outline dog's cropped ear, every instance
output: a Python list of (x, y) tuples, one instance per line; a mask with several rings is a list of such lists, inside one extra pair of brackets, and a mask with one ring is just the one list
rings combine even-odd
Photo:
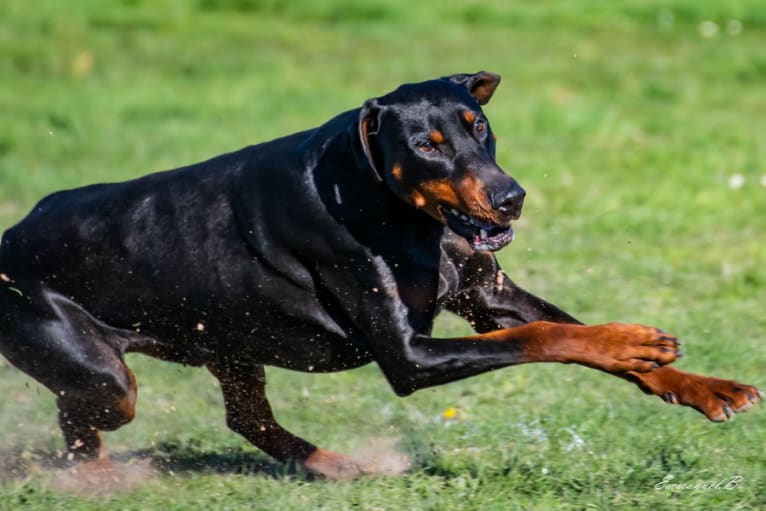
[(358, 121), (358, 134), (364, 159), (362, 165), (367, 164), (372, 170), (374, 176), (378, 182), (383, 182), (382, 177), (376, 166), (371, 142), (377, 134), (380, 128), (380, 116), (383, 109), (378, 103), (376, 99), (369, 99), (363, 106), (360, 111)]
[(489, 72), (482, 71), (474, 74), (459, 74), (443, 77), (441, 78), (456, 84), (465, 86), (474, 97), (476, 98), (480, 105), (484, 105), (488, 103), (494, 92), (502, 79), (499, 75)]

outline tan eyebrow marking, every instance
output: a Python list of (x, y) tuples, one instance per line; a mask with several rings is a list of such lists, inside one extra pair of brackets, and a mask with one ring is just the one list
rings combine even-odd
[(472, 124), (476, 118), (476, 114), (472, 111), (468, 110), (463, 113), (463, 117), (466, 122), (470, 124)]
[(444, 137), (442, 133), (438, 130), (434, 130), (430, 133), (430, 136), (431, 140), (435, 143), (440, 144), (444, 142)]
[(393, 176), (397, 181), (401, 181), (402, 177), (402, 169), (401, 165), (397, 163), (393, 166), (392, 171), (391, 170)]

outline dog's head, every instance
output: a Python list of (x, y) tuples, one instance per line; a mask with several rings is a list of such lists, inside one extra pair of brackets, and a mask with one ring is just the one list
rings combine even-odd
[(525, 193), (518, 183), (501, 169), (495, 161), (495, 140), (488, 121), (481, 108), (491, 97), (500, 80), (500, 76), (487, 72), (460, 74), (420, 83), (403, 85), (391, 93), (366, 102), (359, 114), (358, 131), (362, 152), (373, 174), (403, 200), (422, 210), (464, 238), (477, 250), (497, 250), (514, 240), (511, 222), (520, 216)]

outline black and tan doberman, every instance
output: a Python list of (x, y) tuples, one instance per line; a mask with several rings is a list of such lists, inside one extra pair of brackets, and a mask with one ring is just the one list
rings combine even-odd
[[(40, 202), (26, 218), (3, 234), (0, 256), (0, 350), (11, 363), (49, 388), (56, 397), (69, 456), (82, 461), (104, 460), (100, 431), (114, 430), (134, 418), (136, 380), (124, 360), (125, 353), (138, 352), (174, 362), (207, 367), (221, 383), (229, 427), (278, 460), (295, 460), (313, 472), (331, 477), (352, 477), (362, 470), (349, 456), (321, 449), (283, 429), (274, 419), (265, 394), (264, 365), (314, 372), (340, 371), (376, 362), (398, 396), (506, 366), (534, 362), (576, 363), (617, 375), (670, 402), (691, 406), (717, 422), (760, 401), (754, 386), (682, 372), (668, 366), (679, 356), (677, 338), (655, 328), (632, 324), (583, 325), (563, 311), (518, 287), (501, 271), (493, 252), (513, 241), (512, 222), (520, 216), (525, 190), (495, 162), (495, 139), (481, 106), (488, 102), (501, 78), (483, 71), (404, 85), (316, 128), (217, 157), (201, 163), (116, 184), (100, 184), (52, 194)], [(441, 340), (430, 336), (435, 316), (444, 308), (469, 320), (478, 334)]]

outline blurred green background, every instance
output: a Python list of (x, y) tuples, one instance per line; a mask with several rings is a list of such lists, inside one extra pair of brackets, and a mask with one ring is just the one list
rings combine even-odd
[[(587, 322), (626, 321), (656, 324), (683, 337), (686, 356), (677, 366), (764, 386), (766, 299), (766, 8), (761, 0), (577, 2), (346, 0), (137, 0), (109, 1), (5, 0), (0, 5), (0, 231), (21, 218), (40, 197), (55, 190), (97, 182), (122, 180), (182, 165), (319, 124), (403, 83), (486, 68), (505, 78), (486, 111), (498, 136), (498, 162), (527, 188), (528, 197), (515, 242), (498, 254), (509, 276)], [(94, 498), (59, 489), (50, 460), (62, 449), (51, 395), (4, 362), (0, 362), (0, 509), (364, 509), (766, 509), (763, 409), (756, 409), (725, 425), (712, 425), (694, 411), (671, 407), (614, 378), (578, 367), (531, 365), (501, 371), (396, 399), (375, 366), (336, 375), (306, 375), (270, 370), (270, 394), (279, 418), (288, 428), (328, 448), (353, 451), (380, 437), (393, 439), (416, 461), (410, 474), (337, 484), (292, 476), (225, 428), (219, 391), (208, 373), (132, 356), (140, 387), (138, 416), (134, 423), (106, 437), (113, 454), (130, 466), (147, 457), (157, 468), (156, 476), (136, 486)], [(742, 475), (743, 483), (735, 490), (658, 490), (654, 486), (669, 474), (686, 484)], [(468, 331), (464, 323), (448, 316), (439, 321), (440, 336)], [(450, 421), (441, 414), (450, 407), (459, 411)]]

